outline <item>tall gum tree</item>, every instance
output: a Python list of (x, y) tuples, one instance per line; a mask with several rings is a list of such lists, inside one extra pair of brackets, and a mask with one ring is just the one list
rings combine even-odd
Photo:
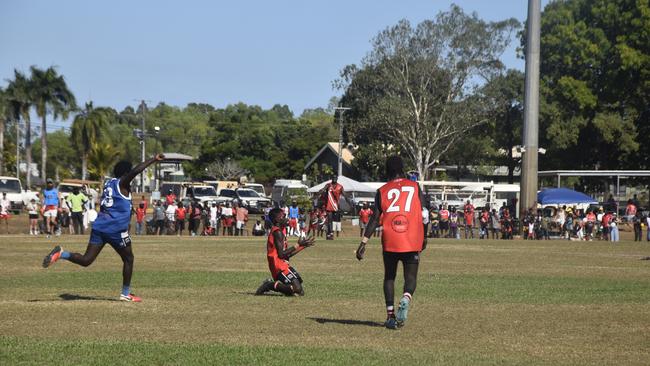
[(481, 85), (504, 69), (499, 57), (508, 46), (513, 35), (520, 25), (514, 18), (496, 22), (484, 22), (475, 14), (468, 15), (457, 6), (452, 6), (449, 11), (439, 13), (434, 20), (426, 20), (414, 27), (405, 20), (380, 32), (372, 41), (373, 48), (362, 61), (360, 66), (350, 65), (341, 70), (341, 78), (334, 84), (345, 90), (340, 105), (353, 108), (345, 115), (350, 138), (359, 145), (381, 142), (387, 145), (397, 145), (396, 149), (407, 156), (422, 178), (427, 179), (431, 168), (470, 129), (486, 122), (493, 107), (477, 91)]

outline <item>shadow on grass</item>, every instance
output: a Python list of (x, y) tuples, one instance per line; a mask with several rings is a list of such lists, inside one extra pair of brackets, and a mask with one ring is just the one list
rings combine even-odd
[[(87, 296), (75, 294), (64, 293), (57, 296), (63, 301), (109, 301), (114, 302), (119, 300), (115, 298), (104, 297), (98, 296)], [(51, 302), (51, 299), (31, 299), (26, 302)]]
[(118, 299), (114, 298), (105, 297), (93, 296), (88, 296), (73, 294), (64, 293), (59, 295), (60, 298), (65, 301), (74, 301), (78, 300), (91, 301), (119, 301)]
[(320, 324), (326, 324), (330, 323), (348, 325), (357, 325), (373, 327), (384, 327), (384, 324), (379, 322), (363, 320), (345, 319), (336, 319), (318, 318), (308, 317), (307, 319), (313, 320)]
[(280, 293), (271, 292), (267, 292), (260, 295), (258, 295), (253, 291), (233, 291), (234, 294), (246, 295), (253, 296), (266, 296), (285, 297), (290, 297), (292, 296), (287, 296)]

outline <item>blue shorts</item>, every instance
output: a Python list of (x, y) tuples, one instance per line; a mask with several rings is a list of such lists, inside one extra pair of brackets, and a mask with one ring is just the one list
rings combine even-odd
[(89, 244), (94, 245), (103, 245), (107, 243), (111, 245), (115, 250), (125, 248), (131, 245), (131, 239), (128, 232), (106, 233), (95, 230), (92, 230), (90, 235)]

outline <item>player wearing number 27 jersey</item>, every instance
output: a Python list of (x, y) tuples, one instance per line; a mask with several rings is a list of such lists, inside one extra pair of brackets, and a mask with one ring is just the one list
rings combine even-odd
[[(387, 159), (386, 164), (386, 175), (391, 179), (378, 190), (375, 200), (376, 209), (369, 221), (361, 242), (356, 252), (357, 259), (363, 259), (366, 243), (376, 228), (380, 214), (383, 225), (382, 236), (382, 244), (385, 275), (384, 280), (384, 291), (387, 313), (386, 328), (395, 329), (404, 325), (416, 286), (420, 252), (425, 248), (426, 244), (422, 214), (424, 200), (418, 184), (408, 179), (404, 178), (403, 163), (400, 157), (394, 156)], [(394, 311), (394, 283), (398, 265), (401, 260), (404, 270), (404, 291), (397, 312)]]
[(132, 168), (131, 163), (124, 161), (117, 163), (113, 171), (115, 176), (105, 184), (101, 199), (99, 214), (93, 224), (88, 245), (85, 254), (66, 252), (58, 245), (44, 258), (43, 267), (47, 268), (61, 258), (85, 267), (93, 263), (105, 244), (109, 244), (120, 256), (123, 262), (123, 285), (119, 300), (133, 302), (141, 302), (140, 298), (130, 294), (130, 284), (133, 267), (134, 258), (131, 246), (131, 239), (128, 232), (132, 208), (130, 187), (131, 181), (147, 167), (155, 162), (164, 159), (163, 154), (158, 155)]

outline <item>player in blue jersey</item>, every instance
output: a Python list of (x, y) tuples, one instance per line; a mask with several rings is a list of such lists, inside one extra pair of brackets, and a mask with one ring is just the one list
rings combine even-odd
[(93, 224), (88, 246), (84, 254), (67, 252), (57, 245), (44, 259), (42, 267), (47, 268), (61, 258), (85, 267), (92, 264), (106, 243), (110, 244), (123, 260), (123, 287), (119, 300), (133, 302), (141, 302), (141, 298), (130, 293), (130, 286), (134, 257), (131, 246), (131, 239), (128, 232), (132, 208), (130, 186), (132, 180), (148, 166), (164, 159), (164, 155), (159, 154), (154, 157), (132, 168), (132, 164), (126, 161), (122, 161), (116, 164), (113, 171), (115, 177), (105, 183), (101, 199), (100, 212)]

